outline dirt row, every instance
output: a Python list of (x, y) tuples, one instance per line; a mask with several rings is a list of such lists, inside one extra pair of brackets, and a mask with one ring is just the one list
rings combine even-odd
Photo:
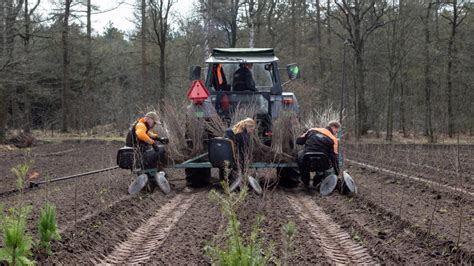
[(405, 174), (417, 176), (459, 188), (474, 191), (474, 161), (471, 160), (474, 153), (474, 146), (460, 146), (459, 151), (460, 165), (457, 164), (457, 151), (455, 146), (445, 146), (445, 150), (441, 150), (437, 147), (436, 151), (432, 152), (431, 149), (422, 146), (415, 148), (408, 146), (404, 149), (401, 147), (396, 148), (386, 145), (373, 146), (375, 145), (348, 145), (346, 152), (347, 157), (355, 161), (366, 163), (393, 171), (398, 171)]
[[(474, 197), (458, 191), (447, 190), (443, 190), (436, 186), (406, 178), (402, 178), (383, 172), (371, 170), (365, 168), (357, 165), (349, 165), (348, 171), (356, 178), (359, 190), (358, 198), (362, 199), (369, 204), (378, 208), (389, 214), (393, 217), (397, 217), (426, 235), (446, 242), (446, 245), (454, 247), (458, 242), (462, 250), (471, 254), (474, 250), (474, 210), (468, 206), (474, 206)], [(448, 251), (443, 251), (440, 253), (445, 253)]]

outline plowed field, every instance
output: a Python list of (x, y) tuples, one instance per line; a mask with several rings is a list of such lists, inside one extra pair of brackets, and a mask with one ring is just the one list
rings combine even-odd
[[(290, 221), (294, 221), (298, 230), (289, 259), (289, 264), (342, 263), (432, 264), (465, 263), (472, 264), (474, 260), (474, 146), (422, 145), (346, 145), (344, 149), (346, 156), (344, 169), (350, 173), (358, 185), (358, 195), (348, 196), (335, 192), (323, 198), (314, 190), (271, 188), (261, 196), (250, 193), (238, 212), (243, 231), (249, 233), (258, 214), (265, 216), (262, 229), (265, 241), (274, 243), (276, 257), (282, 257), (282, 226)], [(63, 240), (54, 243), (52, 257), (36, 256), (39, 264), (97, 264), (101, 263), (192, 264), (210, 264), (202, 248), (211, 241), (221, 241), (227, 223), (216, 203), (208, 198), (210, 188), (190, 189), (185, 187), (183, 170), (167, 169), (167, 175), (172, 185), (172, 192), (166, 196), (158, 190), (151, 193), (141, 193), (133, 197), (128, 195), (127, 189), (134, 176), (129, 171), (118, 169), (83, 177), (47, 184), (18, 193), (14, 192), (16, 178), (10, 169), (20, 163), (31, 162), (31, 170), (40, 173), (35, 181), (86, 172), (115, 165), (116, 151), (123, 143), (98, 141), (69, 141), (60, 143), (42, 144), (31, 149), (0, 152), (0, 203), (6, 207), (16, 206), (20, 203), (33, 205), (29, 226), (30, 232), (36, 235), (36, 225), (39, 209), (46, 201), (56, 204), (58, 224)]]

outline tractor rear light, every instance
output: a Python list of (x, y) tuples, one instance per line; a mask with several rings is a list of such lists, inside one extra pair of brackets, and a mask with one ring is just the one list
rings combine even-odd
[(195, 80), (192, 85), (187, 94), (188, 99), (189, 99), (195, 104), (202, 104), (209, 96), (210, 95), (208, 91), (205, 87), (201, 80)]
[(283, 98), (283, 105), (292, 105), (294, 102), (293, 98)]
[(225, 112), (229, 111), (230, 105), (230, 103), (229, 98), (227, 94), (224, 94), (221, 99), (220, 102), (221, 107), (222, 111), (226, 111)]

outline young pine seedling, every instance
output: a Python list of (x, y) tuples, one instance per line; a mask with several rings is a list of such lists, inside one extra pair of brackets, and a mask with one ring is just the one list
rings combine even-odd
[(31, 210), (31, 207), (27, 206), (16, 209), (14, 208), (10, 209), (8, 215), (4, 216), (2, 211), (1, 223), (1, 228), (3, 239), (2, 248), (0, 248), (0, 261), (5, 261), (10, 265), (33, 265), (34, 261), (29, 258), (32, 254), (31, 249), (33, 242), (31, 236), (26, 232), (27, 217)]
[(56, 240), (60, 240), (61, 238), (57, 230), (56, 213), (56, 209), (54, 205), (48, 203), (41, 209), (38, 226), (39, 242), (39, 247), (45, 251), (48, 255), (52, 255), (51, 245), (51, 241)]

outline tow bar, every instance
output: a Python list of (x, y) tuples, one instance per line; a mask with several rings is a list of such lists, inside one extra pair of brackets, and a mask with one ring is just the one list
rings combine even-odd
[(79, 174), (71, 175), (63, 177), (61, 177), (49, 180), (46, 180), (38, 182), (30, 182), (29, 186), (30, 188), (39, 186), (40, 184), (56, 182), (79, 177), (90, 175), (103, 172), (110, 171), (119, 168), (119, 166), (112, 166), (114, 167), (103, 168), (105, 169), (96, 170)]

